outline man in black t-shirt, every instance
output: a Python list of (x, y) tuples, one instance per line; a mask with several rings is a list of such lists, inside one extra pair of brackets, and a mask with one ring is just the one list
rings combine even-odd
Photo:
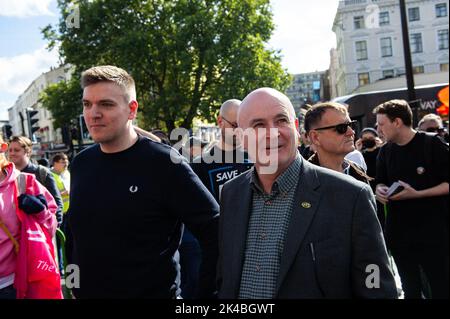
[(74, 291), (76, 298), (143, 298), (176, 299), (180, 295), (179, 278), (178, 248), (184, 223), (199, 240), (202, 250), (202, 262), (198, 294), (193, 297), (213, 298), (216, 291), (215, 278), (218, 253), (218, 227), (219, 207), (214, 199), (179, 153), (167, 145), (138, 136), (132, 125), (138, 109), (134, 80), (125, 70), (112, 66), (96, 66), (82, 73), (83, 100), (83, 112), (89, 132), (96, 144), (78, 154), (72, 162), (68, 246), (69, 262), (79, 266), (80, 284)]
[[(376, 107), (374, 111), (377, 116), (378, 129), (382, 134), (388, 143), (381, 148), (377, 159), (376, 196), (381, 203), (387, 204), (388, 210), (386, 225), (386, 232), (387, 242), (398, 268), (406, 298), (421, 298), (423, 290), (421, 276), (421, 269), (430, 285), (432, 298), (448, 298), (449, 273), (448, 230), (448, 208), (447, 204), (449, 191), (448, 156), (448, 146), (437, 137), (418, 132), (412, 129), (412, 110), (405, 100), (391, 100)], [(404, 189), (395, 195), (388, 196), (388, 187), (397, 181)]]
[(247, 153), (243, 150), (234, 132), (237, 127), (237, 112), (241, 101), (235, 99), (231, 99), (223, 103), (220, 109), (217, 121), (221, 131), (221, 136), (219, 141), (199, 157), (195, 158), (191, 166), (200, 179), (219, 203), (220, 201), (220, 194), (222, 186), (228, 181), (246, 171), (254, 165), (249, 161)]
[[(218, 118), (217, 119), (218, 125), (221, 130), (221, 137), (218, 143), (214, 145), (200, 156), (196, 157), (191, 163), (191, 167), (216, 200), (220, 203), (220, 194), (222, 186), (228, 181), (249, 169), (253, 165), (248, 160), (247, 154), (242, 150), (234, 133), (237, 126), (237, 112), (241, 101), (234, 98), (223, 103), (220, 109)], [(201, 258), (201, 250), (195, 237), (187, 230), (185, 230), (180, 247), (181, 279), (182, 297), (190, 300), (197, 290), (199, 275), (199, 266)]]

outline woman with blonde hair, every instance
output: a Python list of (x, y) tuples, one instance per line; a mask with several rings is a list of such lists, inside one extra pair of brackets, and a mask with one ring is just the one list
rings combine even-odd
[[(27, 256), (21, 257), (25, 254), (30, 253), (23, 246), (28, 243), (23, 233), (22, 222), (24, 215), (41, 226), (49, 236), (53, 236), (56, 229), (56, 219), (55, 214), (57, 206), (53, 198), (47, 190), (40, 184), (36, 180), (33, 174), (20, 173), (13, 164), (7, 160), (4, 153), (8, 150), (8, 146), (0, 136), (0, 299), (31, 298), (38, 296), (43, 296), (40, 291), (36, 296), (30, 291), (36, 287), (27, 282), (27, 274), (33, 273), (33, 269), (26, 269)], [(19, 175), (23, 176), (25, 192), (21, 195), (17, 181)]]

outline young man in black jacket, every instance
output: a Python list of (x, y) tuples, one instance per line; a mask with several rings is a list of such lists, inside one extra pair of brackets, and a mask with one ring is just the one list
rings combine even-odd
[(83, 72), (81, 82), (83, 89), (83, 112), (90, 135), (98, 143), (77, 155), (72, 163), (71, 196), (68, 216), (72, 238), (69, 250), (71, 261), (80, 267), (80, 287), (74, 290), (76, 298), (176, 298), (180, 295), (178, 249), (184, 223), (200, 241), (203, 254), (199, 297), (213, 297), (215, 293), (215, 276), (217, 257), (218, 217), (219, 209), (217, 203), (186, 162), (177, 152), (168, 146), (137, 135), (131, 123), (136, 116), (138, 105), (136, 98), (134, 79), (125, 71), (113, 66), (97, 66)]

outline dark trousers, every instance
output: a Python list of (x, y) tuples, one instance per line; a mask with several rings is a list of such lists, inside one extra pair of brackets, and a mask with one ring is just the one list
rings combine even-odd
[(193, 235), (185, 228), (185, 232), (183, 236), (183, 239), (179, 248), (180, 256), (181, 278), (181, 297), (184, 299), (193, 299), (197, 297), (198, 292), (199, 274), (201, 262), (202, 258), (200, 245)]
[[(391, 249), (391, 252), (397, 266), (405, 295), (405, 299), (421, 299), (423, 295), (436, 299), (449, 299), (449, 257), (448, 246), (444, 244), (442, 246), (431, 244), (415, 244)], [(431, 296), (427, 296), (425, 284), (429, 284)]]
[(0, 300), (3, 299), (16, 299), (16, 291), (12, 284), (11, 285), (4, 288), (0, 289)]

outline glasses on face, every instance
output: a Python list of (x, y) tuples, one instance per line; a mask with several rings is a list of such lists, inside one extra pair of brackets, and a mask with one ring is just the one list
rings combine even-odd
[(426, 131), (427, 132), (435, 132), (435, 133), (443, 131), (443, 129), (438, 127), (429, 127), (431, 128), (427, 128)]
[(235, 129), (239, 126), (238, 125), (237, 123), (233, 123), (228, 120), (224, 117), (222, 115), (222, 119), (226, 122), (234, 129)]
[(355, 120), (356, 121), (352, 121), (345, 123), (343, 123), (332, 126), (323, 127), (319, 128), (315, 128), (314, 130), (319, 130), (334, 129), (337, 133), (342, 135), (346, 133), (349, 126), (352, 130), (355, 130), (357, 121)]

